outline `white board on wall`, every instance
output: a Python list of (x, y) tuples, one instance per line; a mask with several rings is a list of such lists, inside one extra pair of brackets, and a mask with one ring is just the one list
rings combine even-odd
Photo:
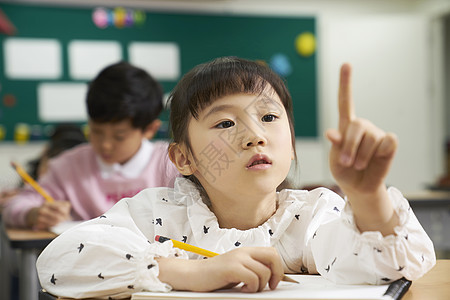
[(61, 46), (58, 40), (54, 39), (22, 38), (6, 38), (3, 44), (4, 48), (4, 53), (5, 73), (8, 78), (15, 79), (57, 79), (61, 77), (62, 73), (62, 69)]
[(128, 49), (130, 62), (131, 63), (145, 70), (158, 80), (178, 80), (180, 76), (180, 51), (178, 45), (175, 43), (147, 42), (134, 42), (129, 45)]
[(68, 49), (69, 59), (69, 74), (73, 79), (82, 80), (92, 80), (104, 68), (111, 64), (116, 63), (122, 60), (122, 51), (120, 43), (116, 41), (96, 41), (74, 40), (69, 43)]
[(86, 94), (88, 89), (87, 84), (81, 83), (47, 83), (40, 83), (37, 88), (38, 102), (38, 113), (39, 119), (43, 122), (81, 122), (87, 120), (87, 113), (85, 104)]

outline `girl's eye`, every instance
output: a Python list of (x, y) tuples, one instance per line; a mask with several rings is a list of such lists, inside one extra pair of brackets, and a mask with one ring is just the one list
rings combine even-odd
[(227, 120), (228, 121), (224, 121), (220, 123), (217, 126), (216, 124), (216, 128), (228, 128), (233, 126), (236, 124), (233, 121)]
[(260, 119), (264, 122), (271, 122), (275, 121), (278, 117), (274, 115), (270, 114), (266, 115), (265, 115)]

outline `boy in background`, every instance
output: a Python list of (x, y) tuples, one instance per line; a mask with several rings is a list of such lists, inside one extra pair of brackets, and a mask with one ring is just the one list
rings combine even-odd
[(159, 129), (161, 122), (158, 117), (163, 108), (161, 85), (146, 72), (125, 62), (121, 62), (104, 68), (90, 84), (86, 100), (89, 119), (90, 135), (88, 144), (78, 146), (49, 161), (48, 170), (40, 179), (39, 183), (56, 201), (47, 203), (42, 196), (29, 187), (24, 188), (19, 194), (8, 201), (1, 216), (8, 227), (23, 227), (44, 230), (66, 220), (87, 220), (101, 215), (122, 198), (131, 196), (148, 187), (172, 186), (175, 178), (180, 174), (167, 157), (167, 142), (150, 142)]

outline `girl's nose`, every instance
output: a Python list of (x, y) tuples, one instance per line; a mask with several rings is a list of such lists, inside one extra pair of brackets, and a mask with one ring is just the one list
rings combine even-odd
[(250, 136), (247, 138), (243, 140), (242, 146), (244, 149), (248, 149), (255, 146), (265, 146), (267, 142), (265, 138), (259, 135), (253, 134), (255, 135)]

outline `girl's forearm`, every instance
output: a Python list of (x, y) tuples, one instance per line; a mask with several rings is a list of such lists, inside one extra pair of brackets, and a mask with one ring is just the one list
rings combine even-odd
[(357, 227), (361, 232), (370, 231), (377, 231), (381, 232), (383, 236), (394, 234), (394, 229), (399, 223), (398, 217), (394, 210), (391, 200), (389, 196), (386, 188), (383, 184), (375, 193), (365, 194), (353, 194), (347, 195), (348, 201), (350, 202), (354, 216), (354, 219)]
[(161, 257), (156, 259), (158, 263), (159, 267), (159, 275), (158, 277), (160, 281), (168, 284), (175, 290), (203, 291), (207, 291), (208, 290), (204, 285), (207, 280), (202, 276), (197, 276), (198, 273), (201, 273), (201, 260), (190, 260), (174, 258), (165, 258)]

